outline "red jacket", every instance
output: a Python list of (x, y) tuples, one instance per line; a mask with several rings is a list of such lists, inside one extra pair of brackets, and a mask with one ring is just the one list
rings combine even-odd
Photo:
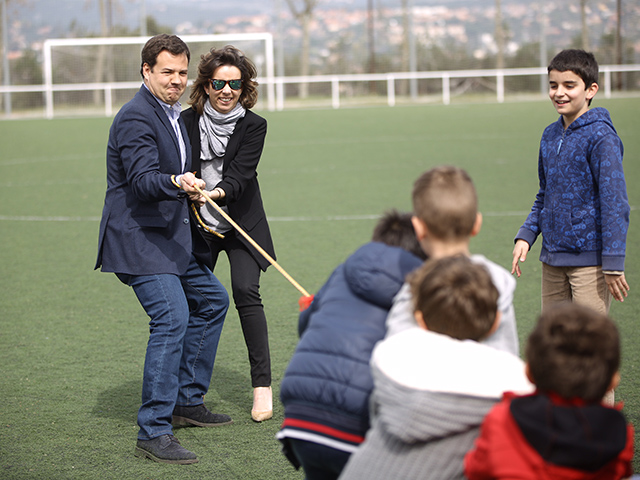
[(465, 474), (469, 480), (584, 480), (614, 480), (631, 476), (631, 461), (633, 457), (633, 427), (627, 424), (620, 407), (612, 408), (601, 405), (581, 405), (576, 402), (569, 402), (538, 393), (519, 397), (511, 393), (506, 393), (502, 401), (491, 410), (484, 420), (479, 437), (476, 441), (474, 449), (467, 453), (464, 463)]

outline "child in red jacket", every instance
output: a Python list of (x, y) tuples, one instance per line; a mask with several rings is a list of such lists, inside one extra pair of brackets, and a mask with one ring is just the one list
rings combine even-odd
[(506, 394), (502, 401), (491, 410), (484, 421), (474, 448), (465, 456), (465, 474), (469, 480), (509, 479), (556, 480), (601, 479), (614, 480), (631, 476), (631, 462), (633, 455), (633, 427), (628, 424), (620, 410), (622, 406), (612, 407), (602, 404), (604, 394), (619, 383), (620, 346), (619, 335), (614, 322), (605, 315), (574, 303), (565, 303), (543, 310), (536, 327), (529, 338), (526, 351), (527, 363), (527, 375), (537, 388), (535, 394), (523, 396)]

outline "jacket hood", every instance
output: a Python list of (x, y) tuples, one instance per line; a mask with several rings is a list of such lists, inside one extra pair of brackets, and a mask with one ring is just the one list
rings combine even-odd
[[(568, 128), (569, 131), (573, 130), (592, 124), (599, 122), (603, 122), (615, 132), (616, 132), (609, 113), (605, 108), (597, 107), (587, 111), (575, 120)], [(561, 116), (559, 120), (562, 125), (563, 125)]]
[(416, 327), (396, 334), (377, 344), (374, 350), (371, 363), (375, 386), (373, 403), (375, 410), (374, 415), (384, 431), (406, 443), (423, 442), (462, 435), (478, 428), (488, 411), (502, 396), (505, 391), (532, 392), (532, 386), (525, 376), (524, 363), (516, 356), (469, 340), (463, 341)]
[(377, 419), (380, 427), (384, 434), (408, 444), (420, 442), (428, 442), (449, 437), (455, 437), (478, 429), (484, 417), (495, 403), (496, 399), (429, 391), (417, 391), (395, 384), (389, 384), (381, 390), (376, 390), (376, 401), (380, 400), (381, 406)]
[[(580, 406), (555, 404), (548, 396), (540, 394), (513, 399), (510, 408), (512, 416), (530, 445), (548, 462), (556, 465), (594, 472), (598, 470), (620, 454), (627, 442), (627, 434), (626, 421), (622, 413), (616, 409), (599, 405), (588, 405)], [(539, 419), (548, 419), (544, 423)]]
[(398, 247), (393, 247), (377, 242), (372, 242), (362, 246), (344, 262), (344, 275), (349, 287), (354, 294), (369, 302), (387, 310), (391, 308), (395, 296), (405, 281), (405, 272), (413, 270), (422, 264), (422, 260), (405, 250)]

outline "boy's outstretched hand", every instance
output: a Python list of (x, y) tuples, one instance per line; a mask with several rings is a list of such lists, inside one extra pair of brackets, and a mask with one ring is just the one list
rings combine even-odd
[(605, 274), (605, 279), (608, 287), (611, 293), (616, 300), (623, 302), (624, 298), (628, 296), (628, 292), (630, 288), (626, 280), (624, 273), (619, 275), (613, 274)]
[(513, 257), (511, 273), (512, 274), (516, 273), (518, 278), (521, 276), (521, 271), (519, 263), (525, 261), (530, 248), (530, 247), (527, 241), (520, 239), (516, 241), (515, 246), (513, 252)]

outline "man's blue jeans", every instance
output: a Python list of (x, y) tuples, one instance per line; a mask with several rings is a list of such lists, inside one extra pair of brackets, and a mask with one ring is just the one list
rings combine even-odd
[(171, 423), (174, 406), (195, 406), (203, 403), (203, 396), (209, 388), (218, 344), (229, 303), (228, 293), (209, 269), (201, 265), (193, 258), (185, 275), (160, 274), (137, 276), (117, 275), (121, 280), (132, 287), (139, 301), (150, 318), (150, 333), (145, 359), (141, 406), (138, 413), (139, 439), (146, 440), (172, 433)]

